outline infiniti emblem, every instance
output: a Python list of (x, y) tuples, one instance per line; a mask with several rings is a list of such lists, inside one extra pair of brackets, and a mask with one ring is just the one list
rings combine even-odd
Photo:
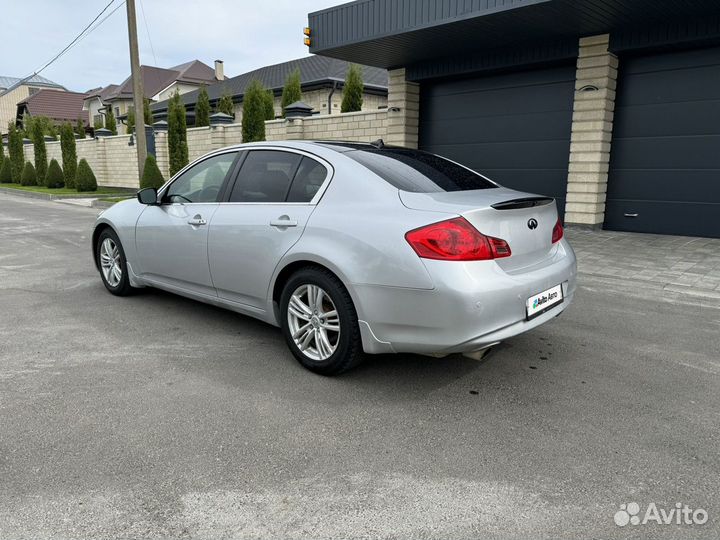
[(534, 218), (532, 218), (528, 220), (527, 224), (529, 229), (532, 230), (536, 229), (538, 226), (538, 221)]

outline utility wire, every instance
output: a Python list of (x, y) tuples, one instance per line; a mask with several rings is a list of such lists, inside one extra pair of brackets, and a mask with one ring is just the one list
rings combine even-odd
[(89, 35), (98, 28), (109, 18), (121, 8), (126, 4), (125, 0), (121, 0), (123, 1), (118, 5), (109, 13), (89, 30), (89, 31), (85, 33), (82, 37), (77, 43), (81, 42)]
[(156, 57), (153, 44), (150, 33), (149, 28), (145, 14), (142, 0), (139, 0), (139, 2), (144, 23), (150, 46), (154, 61), (154, 66), (158, 66), (157, 58)]
[(100, 18), (115, 1), (116, 0), (111, 0), (98, 14), (69, 44), (50, 60), (40, 68), (36, 70), (30, 75), (21, 80), (18, 84), (21, 84), (29, 80), (40, 73), (61, 57), (83, 37), (88, 29)]

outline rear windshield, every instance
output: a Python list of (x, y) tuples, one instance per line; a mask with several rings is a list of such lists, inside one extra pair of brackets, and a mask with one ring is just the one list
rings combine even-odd
[(389, 148), (368, 149), (364, 148), (343, 153), (363, 165), (395, 187), (403, 191), (423, 193), (463, 191), (493, 188), (497, 186), (477, 173), (438, 156), (417, 150)]

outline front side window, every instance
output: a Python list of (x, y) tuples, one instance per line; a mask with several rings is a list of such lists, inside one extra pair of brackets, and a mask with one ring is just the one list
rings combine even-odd
[(298, 169), (302, 155), (282, 151), (268, 150), (255, 150), (250, 151), (242, 166), (230, 196), (230, 202), (250, 202), (277, 203), (285, 201), (292, 181)]
[(360, 163), (398, 189), (404, 191), (424, 193), (475, 190), (493, 188), (498, 186), (475, 172), (436, 155), (422, 151), (400, 148), (364, 148), (345, 152), (344, 155), (351, 158)]
[(208, 158), (188, 169), (171, 184), (164, 197), (164, 202), (177, 203), (203, 203), (216, 202), (223, 182), (237, 155), (237, 152), (229, 152)]

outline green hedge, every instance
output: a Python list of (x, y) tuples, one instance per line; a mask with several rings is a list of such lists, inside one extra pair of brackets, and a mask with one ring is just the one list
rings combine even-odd
[(35, 168), (32, 163), (26, 162), (23, 169), (20, 179), (20, 184), (24, 186), (33, 186), (37, 185), (37, 176)]
[(49, 164), (48, 169), (45, 180), (45, 186), (52, 189), (60, 188), (64, 187), (64, 177), (62, 169), (56, 159), (52, 159)]
[(157, 165), (155, 157), (149, 154), (146, 159), (143, 171), (143, 176), (140, 183), (140, 189), (151, 188), (159, 189), (163, 185), (165, 181), (159, 168)]
[(78, 192), (82, 192), (97, 191), (97, 183), (96, 178), (91, 168), (85, 159), (81, 159), (78, 165), (76, 176), (75, 186)]

